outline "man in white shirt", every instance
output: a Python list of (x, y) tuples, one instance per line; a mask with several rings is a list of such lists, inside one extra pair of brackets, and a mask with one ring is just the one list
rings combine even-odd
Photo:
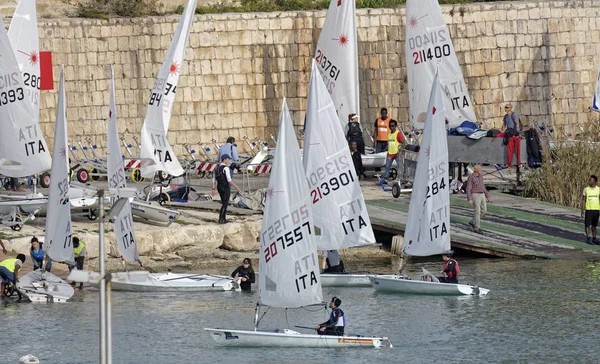
[(221, 199), (221, 204), (222, 204), (219, 215), (219, 224), (224, 224), (229, 222), (226, 218), (227, 207), (229, 203), (231, 190), (230, 185), (233, 185), (237, 189), (238, 193), (242, 191), (240, 189), (232, 180), (231, 175), (232, 175), (230, 166), (231, 158), (228, 154), (221, 155), (221, 164), (217, 168), (213, 176), (212, 194), (214, 197), (215, 187), (216, 187)]

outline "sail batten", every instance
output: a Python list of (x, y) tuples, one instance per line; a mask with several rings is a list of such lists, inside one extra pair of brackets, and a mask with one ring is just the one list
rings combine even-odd
[(263, 305), (288, 308), (305, 306), (322, 302), (322, 296), (319, 265), (314, 236), (315, 230), (306, 177), (300, 158), (300, 151), (285, 98), (281, 113), (277, 148), (270, 177), (260, 238), (260, 247), (259, 256), (261, 273), (259, 277), (259, 303)]
[(45, 242), (48, 247), (47, 253), (50, 258), (55, 261), (69, 263), (74, 263), (74, 255), (72, 241), (72, 229), (70, 203), (68, 195), (69, 191), (69, 181), (70, 169), (68, 161), (66, 103), (64, 81), (64, 66), (61, 66), (60, 87), (59, 85), (56, 125), (54, 139), (53, 153), (50, 184), (49, 188), (48, 207), (45, 227), (46, 231)]
[(450, 127), (456, 127), (465, 121), (475, 122), (476, 118), (473, 107), (463, 75), (440, 7), (437, 0), (407, 0), (406, 11), (406, 59), (409, 94), (409, 115), (410, 125), (421, 130), (427, 113), (430, 89), (436, 70), (439, 66), (439, 72), (443, 102)]
[(415, 256), (426, 256), (445, 253), (450, 250), (450, 213), (449, 190), (448, 157), (447, 138), (445, 126), (445, 115), (442, 98), (442, 90), (438, 73), (436, 71), (430, 93), (429, 102), (423, 135), (415, 175), (404, 239), (404, 253)]
[(347, 116), (351, 113), (360, 114), (359, 93), (358, 58), (355, 6), (355, 0), (331, 0), (323, 27), (320, 33), (314, 56), (326, 88), (330, 94), (341, 125), (345, 126), (347, 122)]
[(374, 244), (375, 239), (359, 182), (359, 176), (356, 174), (348, 144), (338, 120), (333, 102), (320, 75), (316, 62), (313, 60), (309, 89), (305, 128), (305, 143), (303, 161), (309, 187), (316, 225), (320, 231), (320, 235), (316, 236), (318, 249), (330, 250)]
[(141, 140), (141, 156), (143, 160), (153, 159), (156, 163), (152, 164), (143, 163), (141, 171), (143, 177), (152, 177), (156, 171), (164, 171), (173, 176), (181, 176), (184, 172), (167, 138), (167, 133), (171, 118), (172, 110), (176, 95), (178, 82), (183, 64), (186, 46), (194, 16), (197, 0), (189, 0), (185, 8), (164, 61), (161, 67), (152, 89), (146, 116), (142, 127)]
[[(119, 139), (116, 115), (115, 88), (114, 83), (114, 71), (111, 65), (111, 78), (109, 102), (108, 131), (107, 129), (107, 158), (108, 186), (110, 190), (115, 190), (126, 187), (126, 181), (124, 168)], [(128, 200), (114, 219), (114, 229), (115, 237), (119, 251), (125, 260), (129, 262), (137, 262), (139, 258), (131, 210), (131, 205)]]

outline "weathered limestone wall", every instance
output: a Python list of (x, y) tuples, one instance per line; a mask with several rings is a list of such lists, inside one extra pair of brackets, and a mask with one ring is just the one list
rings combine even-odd
[[(504, 2), (442, 7), (480, 121), (487, 127), (500, 126), (504, 102), (513, 102), (518, 113), (538, 122), (568, 127), (569, 132), (595, 118), (586, 110), (592, 98), (600, 51), (600, 8), (596, 0), (544, 2)], [(220, 141), (233, 134), (241, 145), (241, 136), (268, 138), (269, 133), (276, 134), (281, 99), (286, 95), (296, 125), (302, 124), (306, 99), (311, 57), (325, 16), (325, 11), (311, 12), (236, 14), (196, 16), (178, 89), (169, 138), (179, 153), (183, 143), (209, 142), (213, 137)], [(66, 72), (69, 130), (71, 137), (94, 136), (99, 144), (104, 145), (108, 97), (108, 65), (115, 64), (119, 127), (129, 140), (140, 132), (150, 88), (168, 47), (178, 20), (176, 15), (141, 19), (88, 20), (70, 19), (41, 21), (41, 49), (54, 51), (55, 79), (59, 78), (59, 64), (64, 63)], [(358, 28), (362, 121), (370, 125), (381, 106), (389, 107), (391, 115), (403, 124), (407, 119), (408, 105), (404, 49), (404, 33), (405, 9), (358, 10)], [(46, 135), (51, 139), (55, 115), (56, 93), (43, 91), (41, 118)]]

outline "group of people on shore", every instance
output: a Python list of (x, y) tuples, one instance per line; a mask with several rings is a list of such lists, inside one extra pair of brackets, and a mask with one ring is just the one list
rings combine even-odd
[[(26, 254), (17, 254), (16, 258), (8, 258), (0, 261), (0, 280), (1, 282), (0, 297), (4, 297), (5, 289), (9, 284), (16, 285), (19, 281), (19, 272), (26, 261)], [(33, 266), (34, 271), (40, 269), (50, 273), (52, 266), (52, 260), (44, 249), (44, 243), (40, 242), (38, 238), (34, 236), (30, 241), (30, 256)], [(74, 264), (66, 263), (70, 272), (75, 268), (79, 270), (83, 270), (84, 263), (86, 255), (86, 245), (77, 237), (72, 238), (74, 257)], [(0, 239), (0, 246), (5, 256), (8, 252), (3, 241)], [(79, 289), (83, 289), (83, 283), (80, 282)], [(75, 285), (75, 281), (70, 284)]]

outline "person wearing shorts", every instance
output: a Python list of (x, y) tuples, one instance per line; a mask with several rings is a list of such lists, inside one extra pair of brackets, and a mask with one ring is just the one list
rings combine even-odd
[(600, 188), (597, 184), (597, 176), (591, 175), (588, 180), (588, 186), (584, 188), (583, 193), (581, 207), (581, 216), (584, 217), (585, 223), (586, 243), (592, 245), (600, 245), (600, 243), (597, 239), (596, 234), (596, 230), (600, 216)]

